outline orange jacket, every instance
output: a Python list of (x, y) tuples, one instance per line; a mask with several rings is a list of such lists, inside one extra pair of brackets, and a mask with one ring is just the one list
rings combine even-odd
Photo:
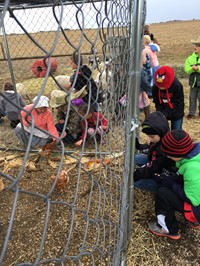
[[(47, 108), (45, 112), (41, 114), (38, 114), (36, 110), (36, 109), (31, 109), (33, 108), (33, 104), (31, 104), (24, 107), (24, 110), (28, 111), (32, 110), (31, 113), (34, 118), (34, 125), (43, 130), (47, 131), (51, 134), (57, 138), (59, 138), (59, 135), (57, 129), (56, 130), (54, 119), (51, 112), (49, 108)], [(27, 117), (27, 112), (23, 111), (21, 111), (22, 120), (24, 125), (28, 127), (30, 127), (30, 125), (27, 121), (31, 122), (31, 115), (28, 115)]]

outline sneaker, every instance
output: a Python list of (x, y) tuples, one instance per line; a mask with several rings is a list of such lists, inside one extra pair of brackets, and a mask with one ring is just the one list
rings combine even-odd
[(196, 229), (200, 229), (200, 223), (196, 222), (197, 223), (191, 223), (190, 221), (189, 225), (191, 228)]
[(188, 114), (187, 117), (187, 119), (191, 119), (195, 118), (195, 116), (190, 114)]
[(179, 233), (175, 234), (171, 234), (167, 233), (166, 232), (155, 220), (154, 222), (150, 222), (148, 225), (149, 229), (149, 231), (158, 236), (166, 237), (170, 238), (174, 240), (177, 240), (181, 238), (179, 237), (181, 237)]

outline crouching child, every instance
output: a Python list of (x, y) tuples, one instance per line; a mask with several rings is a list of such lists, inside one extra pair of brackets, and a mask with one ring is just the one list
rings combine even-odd
[(156, 221), (150, 222), (149, 225), (149, 230), (154, 234), (158, 236), (167, 237), (176, 240), (180, 238), (178, 223), (175, 214), (176, 211), (182, 213), (188, 222), (189, 226), (195, 229), (200, 229), (200, 143), (194, 143), (188, 133), (183, 130), (174, 130), (169, 132), (163, 137), (161, 147), (162, 151), (166, 153), (167, 157), (176, 162), (176, 166), (178, 170), (179, 177), (163, 174), (157, 177), (160, 183), (160, 186), (156, 192), (155, 205)]

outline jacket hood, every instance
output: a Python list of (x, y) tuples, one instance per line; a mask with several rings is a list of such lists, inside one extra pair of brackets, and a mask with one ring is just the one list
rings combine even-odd
[(81, 71), (82, 73), (86, 78), (90, 78), (92, 74), (91, 70), (90, 69), (87, 65), (82, 65), (80, 69), (80, 73)]
[(148, 126), (154, 130), (160, 136), (161, 140), (163, 136), (169, 131), (170, 131), (168, 120), (166, 118), (161, 112), (157, 111), (150, 113), (150, 115), (145, 120), (142, 125), (142, 127), (144, 126)]
[[(16, 95), (14, 91), (8, 92), (9, 91), (5, 91), (4, 94), (4, 95), (10, 99), (8, 100), (12, 100), (11, 101), (15, 99), (16, 99)], [(18, 97), (18, 94), (17, 95)]]
[(194, 157), (199, 154), (200, 154), (200, 142), (196, 143), (194, 143), (194, 147), (191, 152), (187, 154), (186, 158), (189, 159), (193, 158)]

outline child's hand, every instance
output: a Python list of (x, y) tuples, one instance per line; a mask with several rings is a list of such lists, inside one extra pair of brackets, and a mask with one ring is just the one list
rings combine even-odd
[(61, 135), (61, 138), (65, 138), (67, 135), (66, 131), (65, 133), (64, 131)]
[(99, 129), (103, 131), (106, 131), (107, 130), (107, 126), (99, 126)]
[(200, 68), (198, 66), (194, 65), (193, 64), (192, 68), (195, 72), (196, 71)]
[(77, 141), (75, 144), (76, 146), (80, 146), (83, 142), (82, 138), (81, 140)]
[(64, 119), (60, 119), (59, 122), (60, 124), (64, 124), (65, 120)]

